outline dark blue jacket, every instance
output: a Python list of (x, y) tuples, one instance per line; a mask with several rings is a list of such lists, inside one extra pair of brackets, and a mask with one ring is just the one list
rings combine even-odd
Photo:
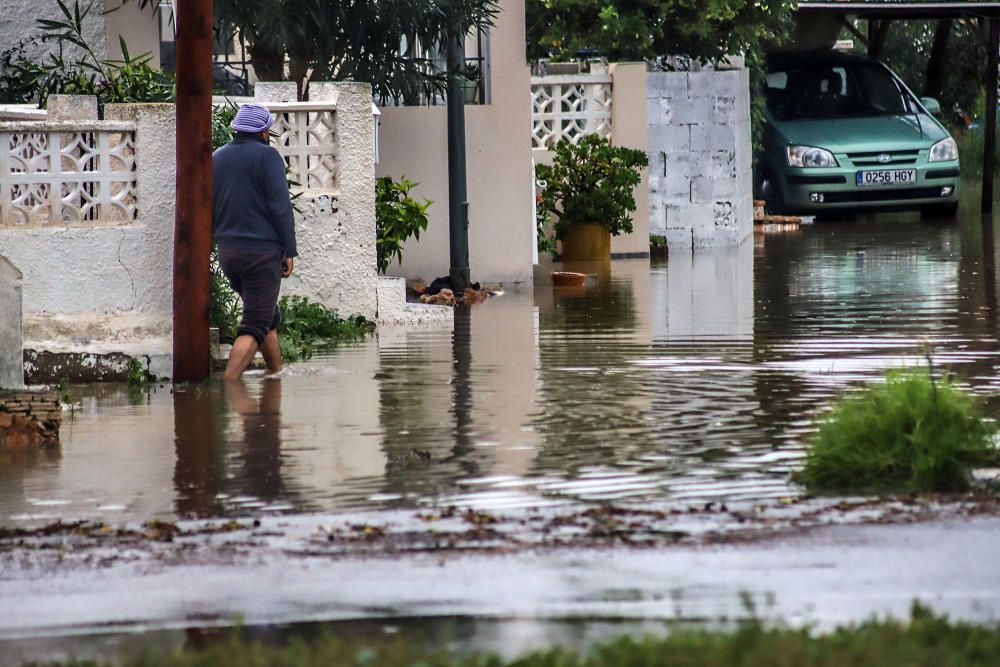
[(213, 186), (212, 224), (214, 238), (219, 247), (247, 249), (280, 247), (288, 258), (297, 256), (293, 212), (287, 184), (284, 161), (276, 150), (270, 146), (258, 135), (238, 132), (232, 142), (214, 151), (212, 164)]

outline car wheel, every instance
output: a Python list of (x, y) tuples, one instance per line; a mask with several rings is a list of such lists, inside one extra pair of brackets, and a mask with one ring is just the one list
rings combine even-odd
[(934, 205), (923, 207), (920, 212), (922, 219), (933, 219), (947, 221), (954, 221), (958, 210), (958, 202), (951, 203)]
[(758, 186), (759, 198), (765, 200), (765, 213), (768, 215), (779, 215), (784, 213), (784, 201), (779, 184), (770, 171), (766, 170), (762, 172)]

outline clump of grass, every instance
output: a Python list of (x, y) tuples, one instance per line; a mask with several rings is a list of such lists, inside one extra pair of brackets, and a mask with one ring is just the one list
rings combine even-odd
[(282, 322), (278, 331), (283, 359), (287, 362), (310, 358), (316, 349), (359, 340), (374, 331), (375, 327), (374, 323), (359, 315), (343, 318), (334, 310), (301, 296), (283, 296), (278, 303), (282, 313)]
[[(338, 638), (327, 632), (308, 640), (297, 638), (280, 646), (266, 645), (235, 632), (221, 636), (218, 642), (203, 648), (186, 648), (171, 651), (154, 647), (137, 656), (119, 658), (114, 663), (126, 667), (285, 667), (327, 667), (332, 665), (348, 667), (634, 667), (647, 665), (717, 667), (841, 667), (860, 665), (879, 667), (968, 667), (995, 664), (1000, 651), (1000, 629), (994, 625), (981, 626), (951, 621), (915, 604), (909, 623), (892, 620), (871, 620), (855, 625), (841, 627), (828, 634), (815, 634), (808, 629), (772, 628), (756, 621), (743, 624), (736, 631), (678, 630), (665, 637), (621, 638), (598, 645), (583, 655), (561, 648), (536, 651), (513, 660), (485, 654), (452, 655), (399, 639), (381, 642), (375, 647), (362, 641)], [(99, 667), (109, 662), (70, 662), (50, 663), (50, 667)]]
[(890, 371), (884, 383), (841, 398), (821, 420), (818, 432), (807, 453), (804, 469), (794, 477), (814, 492), (955, 492), (969, 489), (972, 468), (995, 464), (999, 456), (993, 441), (995, 426), (985, 419), (975, 398), (955, 385), (950, 377), (936, 378), (932, 367), (922, 370)]

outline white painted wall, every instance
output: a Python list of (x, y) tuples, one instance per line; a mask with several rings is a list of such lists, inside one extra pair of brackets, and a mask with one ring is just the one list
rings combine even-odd
[(649, 232), (667, 236), (668, 248), (737, 246), (752, 234), (752, 194), (749, 78), (747, 68), (726, 70), (707, 70), (688, 72), (652, 72), (647, 74), (647, 94), (650, 160), (649, 179)]
[[(492, 95), (490, 105), (466, 105), (466, 151), (468, 172), (470, 269), (473, 281), (531, 282), (534, 220), (532, 215), (531, 112), (529, 100), (530, 72), (526, 63), (524, 2), (516, 0), (501, 0), (499, 16), (490, 34)], [(405, 177), (421, 184), (411, 195), (435, 201), (429, 211), (429, 227), (418, 241), (410, 239), (404, 246), (402, 266), (391, 264), (388, 274), (430, 279), (448, 275), (450, 264), (448, 207), (448, 187), (446, 107), (382, 107), (380, 143), (381, 157), (376, 176)]]
[[(359, 314), (374, 320), (377, 314), (377, 289), (373, 133), (370, 84), (350, 82), (317, 82), (310, 85), (310, 105), (327, 104), (333, 109), (336, 164), (335, 183), (328, 189), (302, 189), (300, 197), (296, 199), (296, 237), (299, 254), (292, 276), (283, 283), (282, 293), (306, 296), (346, 315)], [(295, 101), (295, 83), (273, 83), (258, 82), (254, 93), (260, 103), (275, 106)]]

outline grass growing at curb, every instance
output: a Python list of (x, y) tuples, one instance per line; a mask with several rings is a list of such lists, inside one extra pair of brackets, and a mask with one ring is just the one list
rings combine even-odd
[(954, 492), (969, 489), (972, 468), (996, 464), (999, 455), (992, 439), (996, 426), (984, 419), (977, 401), (947, 378), (935, 377), (931, 370), (890, 371), (884, 383), (841, 398), (820, 422), (818, 432), (807, 453), (804, 469), (794, 478), (814, 492), (864, 491), (869, 492)]
[(335, 311), (301, 296), (282, 296), (279, 303), (283, 319), (278, 331), (283, 359), (287, 362), (310, 358), (317, 348), (326, 347), (345, 342), (353, 342), (361, 339), (375, 330), (374, 323), (361, 316), (343, 318)]
[[(663, 638), (622, 638), (595, 646), (583, 656), (560, 648), (533, 652), (513, 661), (490, 655), (449, 656), (397, 640), (374, 647), (325, 634), (312, 641), (297, 639), (283, 646), (269, 646), (245, 639), (237, 632), (203, 650), (183, 649), (171, 653), (156, 648), (140, 655), (123, 658), (116, 663), (128, 667), (316, 667), (332, 665), (350, 667), (774, 667), (964, 667), (995, 665), (1000, 651), (1000, 627), (980, 626), (950, 621), (915, 604), (909, 623), (888, 620), (872, 620), (819, 635), (806, 630), (767, 627), (758, 622), (746, 623), (733, 632), (678, 630)], [(66, 662), (55, 665), (103, 667), (106, 663)]]

